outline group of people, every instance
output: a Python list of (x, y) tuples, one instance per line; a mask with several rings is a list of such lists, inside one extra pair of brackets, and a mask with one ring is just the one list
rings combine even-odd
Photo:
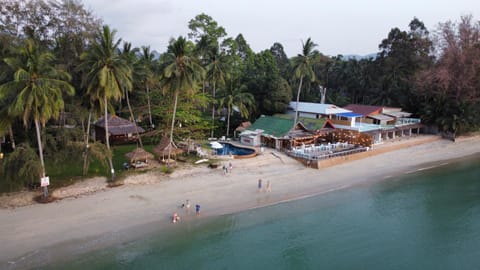
[(262, 179), (259, 179), (258, 182), (258, 190), (259, 192), (263, 191), (267, 192), (271, 192), (271, 185), (270, 180), (267, 180), (266, 186), (264, 190), (262, 188)]
[[(191, 205), (189, 200), (187, 198), (186, 202), (181, 205), (181, 208), (183, 208), (186, 210), (186, 214), (188, 215), (190, 210)], [(174, 212), (172, 216), (172, 222), (175, 223), (179, 221), (180, 221), (180, 216), (176, 213), (178, 212)], [(195, 205), (196, 216), (199, 216), (200, 214), (200, 205), (198, 204)]]
[(228, 175), (227, 174), (232, 172), (233, 168), (233, 166), (231, 162), (230, 161), (228, 165), (224, 164), (223, 165), (223, 171), (224, 175)]

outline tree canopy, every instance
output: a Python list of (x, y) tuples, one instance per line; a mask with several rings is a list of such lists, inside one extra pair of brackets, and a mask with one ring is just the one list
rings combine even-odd
[[(160, 136), (170, 134), (170, 139), (184, 139), (191, 136), (201, 139), (229, 134), (242, 121), (254, 121), (258, 116), (284, 113), (292, 100), (310, 102), (324, 101), (341, 106), (352, 103), (401, 107), (421, 118), (424, 123), (454, 134), (478, 130), (480, 123), (478, 119), (480, 94), (480, 24), (471, 16), (464, 16), (457, 22), (442, 22), (436, 29), (428, 30), (419, 18), (413, 18), (404, 29), (394, 26), (379, 43), (377, 55), (359, 59), (340, 55), (328, 56), (321, 53), (311, 38), (302, 41), (302, 49), (296, 56), (288, 57), (281, 42), (272, 43), (271, 47), (255, 52), (241, 32), (230, 37), (226, 29), (207, 14), (199, 14), (188, 22), (188, 37), (173, 38), (167, 48), (152, 48), (147, 44), (137, 47), (119, 37), (111, 26), (105, 25), (77, 0), (0, 0), (0, 131), (1, 151), (12, 155), (4, 160), (0, 175), (5, 175), (6, 171), (22, 164), (11, 160), (17, 144), (23, 147), (18, 150), (30, 155), (32, 146), (40, 154), (42, 145), (49, 155), (68, 155), (73, 146), (83, 148), (84, 158), (90, 152), (103, 159), (112, 159), (112, 151), (89, 144), (90, 123), (107, 114), (116, 114), (134, 120), (148, 132), (148, 143), (158, 141)], [(115, 168), (110, 160), (107, 174)], [(39, 132), (29, 129), (38, 123)], [(38, 168), (36, 163), (28, 163), (29, 168)], [(74, 127), (70, 132), (65, 126)]]

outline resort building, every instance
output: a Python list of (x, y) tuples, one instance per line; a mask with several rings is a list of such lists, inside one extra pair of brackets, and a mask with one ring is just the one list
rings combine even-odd
[[(120, 143), (135, 142), (138, 140), (137, 133), (143, 133), (146, 131), (134, 123), (127, 120), (118, 116), (108, 114), (108, 125), (109, 139), (111, 143)], [(100, 141), (105, 142), (106, 138), (105, 125), (105, 120), (102, 116), (95, 124), (95, 139)]]
[[(318, 119), (322, 118), (333, 119), (335, 115), (342, 113), (348, 113), (352, 111), (337, 106), (332, 104), (324, 104), (316, 103), (302, 102), (298, 102), (298, 107), (299, 117), (311, 118)], [(295, 116), (295, 111), (297, 107), (297, 102), (290, 102), (288, 107), (287, 114)]]
[(385, 140), (394, 139), (397, 137), (411, 136), (414, 134), (419, 134), (423, 126), (419, 118), (409, 118), (412, 113), (405, 112), (400, 108), (396, 108), (380, 106), (376, 106), (356, 104), (349, 104), (343, 108), (350, 110), (353, 113), (345, 114), (337, 114), (333, 121), (338, 129), (344, 129), (351, 130), (370, 135), (372, 138), (372, 143), (375, 144), (381, 143)]
[(243, 144), (257, 147), (262, 145), (282, 151), (289, 150), (293, 147), (304, 144), (313, 144), (320, 140), (322, 136), (332, 133), (335, 128), (332, 122), (325, 118), (319, 119), (300, 117), (294, 128), (294, 120), (292, 115), (282, 115), (278, 114), (273, 116), (262, 116), (256, 120), (253, 124), (245, 129), (240, 135), (240, 142)]

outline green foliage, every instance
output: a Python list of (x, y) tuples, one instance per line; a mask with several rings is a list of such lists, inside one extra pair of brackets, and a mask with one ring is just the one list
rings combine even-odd
[(13, 152), (5, 156), (0, 162), (2, 168), (0, 171), (0, 192), (8, 192), (17, 191), (23, 188), (35, 185), (39, 183), (42, 170), (41, 164), (37, 154), (34, 149), (27, 144), (19, 144)]
[(162, 166), (161, 168), (161, 172), (166, 174), (170, 174), (173, 173), (174, 169), (172, 166)]
[[(470, 16), (463, 17), (459, 23), (448, 22), (440, 25), (433, 39), (420, 19), (414, 18), (405, 30), (393, 27), (380, 44), (378, 56), (368, 59), (346, 59), (341, 56), (328, 57), (315, 50), (316, 44), (307, 39), (298, 55), (289, 59), (280, 43), (274, 43), (270, 49), (255, 54), (241, 33), (235, 37), (228, 37), (225, 29), (206, 14), (200, 14), (189, 22), (189, 41), (182, 37), (172, 39), (165, 53), (157, 61), (147, 45), (140, 51), (126, 41), (122, 50), (118, 47), (122, 42), (108, 26), (100, 27), (100, 21), (76, 1), (0, 0), (0, 11), (2, 18), (0, 43), (0, 135), (23, 144), (2, 160), (0, 175), (12, 175), (2, 185), (1, 190), (14, 190), (38, 181), (37, 151), (27, 146), (29, 142), (41, 141), (47, 158), (45, 165), (54, 185), (63, 185), (82, 174), (83, 157), (88, 157), (89, 169), (87, 175), (108, 175), (110, 167), (120, 171), (125, 160), (124, 154), (137, 146), (115, 146), (110, 152), (108, 144), (92, 143), (86, 148), (84, 135), (78, 127), (91, 110), (97, 117), (116, 111), (126, 115), (125, 101), (131, 115), (142, 120), (142, 125), (150, 131), (143, 138), (153, 145), (168, 132), (173, 139), (206, 138), (213, 125), (215, 135), (224, 134), (224, 125), (228, 132), (244, 119), (255, 120), (259, 114), (271, 115), (284, 112), (295, 93), (299, 101), (319, 102), (319, 85), (327, 89), (326, 100), (340, 106), (350, 103), (397, 106), (421, 116), (425, 123), (439, 126), (440, 130), (457, 134), (480, 128), (479, 92), (480, 48), (478, 23)], [(56, 121), (62, 111), (73, 116), (69, 124), (78, 126), (73, 129), (58, 127)], [(218, 120), (218, 113), (228, 116), (226, 123)], [(31, 130), (32, 124), (39, 124), (38, 135)], [(19, 171), (24, 175), (16, 177), (12, 174)], [(239, 107), (240, 113), (234, 112), (233, 107)], [(32, 158), (23, 159), (22, 155)]]
[[(125, 58), (120, 55), (118, 49), (121, 39), (115, 40), (116, 30), (110, 30), (109, 26), (105, 25), (97, 34), (96, 40), (88, 51), (81, 56), (83, 62), (80, 68), (88, 71), (86, 78), (87, 95), (90, 100), (90, 104), (94, 105), (98, 105), (103, 109), (105, 122), (105, 134), (109, 134), (108, 129), (108, 108), (111, 101), (117, 101), (121, 99), (124, 92), (130, 91), (132, 87), (132, 71)], [(115, 179), (114, 169), (110, 155), (108, 158), (112, 174), (111, 180)], [(108, 150), (110, 150), (109, 136), (106, 136), (106, 145)]]
[(256, 109), (250, 112), (253, 116), (253, 120), (259, 116), (257, 115), (266, 114), (283, 113), (291, 100), (291, 91), (287, 82), (281, 77), (276, 60), (270, 51), (267, 50), (260, 53), (256, 54), (249, 58), (243, 75), (242, 82), (246, 87), (248, 92), (254, 96), (256, 107)]
[(417, 88), (415, 93), (418, 100), (422, 102), (421, 116), (426, 123), (437, 125), (441, 130), (455, 135), (478, 129), (480, 125), (479, 115), (480, 111), (480, 78), (479, 74), (480, 66), (480, 25), (473, 22), (471, 16), (461, 17), (460, 23), (449, 23), (441, 24), (436, 39), (439, 43), (435, 45), (439, 48), (439, 59), (432, 67), (419, 74), (416, 84)]
[[(168, 52), (165, 58), (165, 68), (161, 77), (162, 86), (165, 92), (172, 92), (174, 96), (174, 100), (170, 134), (170, 140), (173, 140), (173, 135), (175, 124), (175, 119), (177, 110), (178, 98), (180, 93), (188, 95), (192, 95), (197, 91), (198, 83), (204, 79), (205, 75), (205, 71), (192, 56), (185, 38), (180, 36), (176, 41), (172, 39), (168, 48)], [(170, 159), (170, 151), (167, 158)]]
[(44, 125), (49, 120), (53, 118), (58, 119), (60, 111), (64, 108), (63, 94), (74, 95), (74, 88), (67, 82), (72, 77), (67, 73), (54, 67), (53, 63), (55, 59), (52, 53), (42, 51), (38, 45), (32, 40), (27, 40), (24, 46), (20, 47), (16, 57), (9, 57), (4, 60), (10, 67), (16, 71), (12, 80), (0, 86), (0, 96), (8, 96), (12, 92), (16, 93), (16, 97), (9, 109), (9, 114), (15, 116), (22, 116), (25, 127), (30, 119), (34, 119)]
[(205, 38), (213, 42), (218, 43), (219, 39), (220, 39), (226, 36), (226, 32), (224, 28), (218, 25), (218, 23), (210, 16), (204, 13), (198, 15), (193, 19), (188, 22), (188, 28), (192, 31), (188, 35), (189, 38), (193, 38), (198, 43), (202, 38), (205, 39)]
[[(302, 40), (302, 53), (298, 55), (292, 59), (293, 71), (293, 75), (295, 79), (299, 79), (299, 83), (296, 97), (297, 107), (300, 100), (300, 96), (302, 88), (302, 85), (304, 78), (309, 78), (311, 82), (316, 80), (315, 72), (314, 74), (313, 67), (316, 59), (319, 52), (313, 49), (317, 46), (309, 37), (305, 42), (305, 44)], [(295, 113), (294, 125), (296, 125), (298, 117), (298, 113)], [(295, 108), (295, 112), (298, 112), (297, 108)]]

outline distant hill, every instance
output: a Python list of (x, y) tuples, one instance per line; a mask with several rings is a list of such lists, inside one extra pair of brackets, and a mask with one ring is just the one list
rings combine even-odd
[(373, 58), (374, 60), (377, 56), (377, 53), (370, 53), (372, 54), (362, 55), (364, 56), (360, 55), (343, 55), (343, 59), (346, 60), (350, 60), (352, 59), (359, 60)]

